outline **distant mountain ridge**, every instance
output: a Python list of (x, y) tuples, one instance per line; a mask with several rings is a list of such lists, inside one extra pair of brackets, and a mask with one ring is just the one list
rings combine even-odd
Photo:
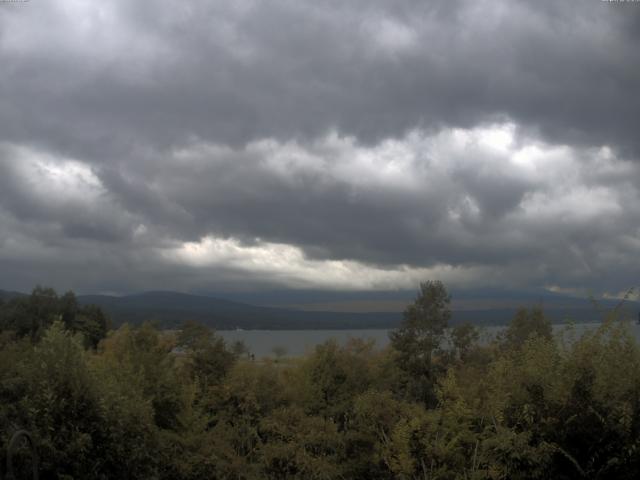
[(8, 299), (19, 297), (27, 295), (25, 294), (20, 292), (10, 291), (0, 290), (0, 299), (5, 300), (10, 300)]
[[(94, 304), (99, 306), (109, 315), (115, 327), (124, 323), (139, 324), (149, 320), (165, 328), (175, 328), (187, 320), (197, 321), (219, 330), (239, 329), (265, 329), (270, 330), (293, 329), (361, 329), (396, 328), (402, 320), (402, 312), (356, 312), (309, 310), (262, 306), (202, 295), (197, 295), (168, 291), (152, 291), (123, 296), (95, 295), (78, 295), (78, 301), (82, 304)], [(507, 302), (464, 303), (468, 300), (453, 301), (452, 324), (468, 322), (478, 325), (505, 325), (511, 320), (519, 306), (530, 307), (540, 303), (531, 297), (524, 297), (521, 302), (511, 296), (506, 296)], [(544, 298), (542, 304), (546, 314), (554, 323), (562, 323), (569, 320), (576, 323), (601, 321), (607, 311), (618, 305), (619, 300), (598, 300), (600, 312), (587, 300), (554, 294), (549, 298)], [(639, 302), (627, 301), (622, 308), (626, 317), (635, 320), (640, 309)], [(0, 290), (0, 299), (9, 299), (26, 294)]]
[(194, 320), (217, 329), (345, 329), (372, 328), (393, 328), (399, 324), (402, 316), (398, 313), (379, 313), (307, 312), (258, 306), (210, 297), (173, 292), (146, 292), (140, 294), (118, 297), (99, 295), (85, 295), (77, 297), (81, 303), (98, 305), (108, 313), (116, 324), (127, 323), (137, 324), (146, 321), (156, 322), (166, 328), (177, 327), (185, 320)]
[[(171, 292), (147, 292), (139, 294), (119, 297), (93, 295), (79, 296), (81, 303), (93, 303), (102, 307), (117, 324), (126, 322), (135, 323), (146, 321), (155, 321), (164, 326), (174, 327), (186, 320), (194, 320), (218, 329), (353, 329), (396, 328), (402, 320), (402, 312), (363, 312), (310, 311), (261, 306), (206, 296)], [(619, 300), (599, 300), (600, 312), (588, 300), (555, 295), (543, 304), (546, 315), (555, 323), (570, 321), (578, 323), (599, 321), (610, 310), (618, 304)], [(470, 322), (477, 325), (502, 325), (510, 322), (519, 306), (530, 307), (538, 303), (529, 298), (519, 303), (510, 299), (510, 307), (466, 308), (458, 310), (453, 302), (452, 323)], [(626, 317), (634, 318), (640, 306), (637, 302), (625, 302)]]

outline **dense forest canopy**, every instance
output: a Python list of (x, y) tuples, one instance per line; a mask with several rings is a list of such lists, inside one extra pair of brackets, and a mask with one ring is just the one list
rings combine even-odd
[[(424, 282), (415, 301), (405, 309), (403, 324), (391, 334), (391, 345), (382, 351), (369, 342), (354, 340), (342, 347), (330, 340), (305, 357), (252, 360), (242, 345), (227, 345), (222, 338), (204, 326), (189, 322), (177, 333), (166, 333), (147, 323), (136, 327), (125, 325), (110, 331), (107, 319), (97, 307), (79, 307), (72, 292), (59, 296), (51, 289), (38, 288), (29, 296), (0, 301), (0, 451), (4, 452), (12, 433), (25, 428), (32, 434), (40, 460), (41, 478), (80, 479), (135, 478), (180, 479), (547, 479), (632, 479), (640, 472), (640, 348), (625, 324), (613, 314), (604, 319), (600, 327), (578, 337), (570, 327), (555, 337), (542, 309), (520, 310), (505, 331), (489, 344), (479, 342), (478, 330), (469, 323), (449, 328), (449, 295), (441, 282)], [(26, 455), (17, 459), (25, 476), (30, 464)]]
[(69, 332), (81, 334), (86, 345), (96, 347), (99, 341), (105, 337), (109, 326), (109, 322), (106, 316), (100, 308), (94, 305), (80, 305), (74, 293), (70, 291), (60, 297), (53, 289), (37, 286), (29, 296), (21, 296), (17, 295), (5, 300), (0, 297), (0, 331), (5, 334), (11, 334), (18, 338), (28, 336), (34, 342), (39, 339), (50, 326), (56, 321), (60, 321)]

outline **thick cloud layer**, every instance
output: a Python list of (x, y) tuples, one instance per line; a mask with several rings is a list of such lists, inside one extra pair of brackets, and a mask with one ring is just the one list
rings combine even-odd
[(0, 3), (0, 288), (27, 288), (38, 282), (85, 291), (126, 291), (159, 288), (195, 290), (272, 286), (374, 289), (413, 287), (420, 279), (439, 277), (457, 286), (544, 286), (556, 289), (586, 288), (614, 292), (634, 284), (640, 263), (639, 159), (640, 75), (640, 4), (576, 0), (565, 2), (483, 1), (387, 2), (210, 2), (192, 5), (166, 0), (151, 5), (117, 1), (104, 4), (75, 0), (69, 2)]

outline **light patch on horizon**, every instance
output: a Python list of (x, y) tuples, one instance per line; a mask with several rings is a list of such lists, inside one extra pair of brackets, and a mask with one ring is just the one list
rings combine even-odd
[(464, 278), (483, 274), (476, 268), (457, 268), (447, 265), (439, 265), (429, 268), (413, 268), (407, 265), (399, 265), (394, 268), (382, 268), (350, 260), (315, 260), (307, 258), (302, 250), (292, 245), (264, 242), (256, 238), (254, 244), (244, 245), (236, 239), (208, 236), (197, 242), (188, 242), (177, 248), (163, 251), (162, 255), (167, 260), (188, 265), (199, 270), (203, 269), (214, 272), (218, 267), (250, 273), (255, 278), (265, 277), (277, 279), (280, 284), (293, 288), (334, 288), (362, 290), (413, 288), (424, 278), (439, 278), (453, 283), (464, 284)]

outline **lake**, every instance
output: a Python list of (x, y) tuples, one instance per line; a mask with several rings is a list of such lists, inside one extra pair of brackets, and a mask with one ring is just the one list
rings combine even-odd
[[(389, 342), (389, 329), (358, 329), (354, 330), (243, 330), (221, 331), (217, 332), (229, 343), (241, 340), (257, 358), (274, 356), (273, 349), (282, 346), (286, 351), (286, 356), (299, 356), (311, 352), (318, 345), (330, 339), (334, 339), (343, 346), (350, 338), (373, 339), (376, 343), (376, 347), (385, 348)], [(501, 326), (480, 327), (482, 341), (487, 342), (505, 327)], [(576, 334), (580, 334), (586, 331), (597, 327), (601, 323), (583, 323), (574, 325)], [(627, 323), (635, 336), (640, 342), (640, 325), (633, 323)], [(557, 324), (553, 326), (555, 332), (561, 332), (567, 325)]]

